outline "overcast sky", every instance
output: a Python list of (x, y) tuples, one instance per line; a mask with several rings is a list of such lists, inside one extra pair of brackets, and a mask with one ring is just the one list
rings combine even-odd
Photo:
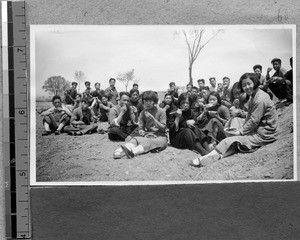
[[(115, 77), (120, 73), (135, 69), (135, 75), (139, 80), (140, 90), (154, 90), (158, 91), (167, 90), (169, 81), (174, 81), (179, 86), (185, 86), (188, 82), (188, 50), (187, 45), (182, 34), (182, 30), (195, 29), (203, 29), (204, 26), (78, 26), (39, 25), (30, 27), (32, 31), (31, 40), (31, 54), (35, 53), (35, 58), (31, 58), (32, 81), (35, 77), (35, 85), (37, 96), (45, 95), (42, 85), (49, 76), (61, 76), (70, 81), (74, 81), (74, 74), (77, 69), (83, 71), (87, 80), (93, 84), (100, 81), (102, 89), (108, 87), (108, 78)], [(290, 70), (289, 59), (293, 54), (293, 39), (291, 27), (285, 26), (261, 26), (257, 27), (241, 26), (222, 26), (216, 27), (206, 26), (205, 36), (208, 38), (220, 28), (224, 29), (203, 48), (193, 67), (194, 85), (197, 79), (204, 78), (208, 84), (209, 77), (213, 76), (217, 77), (217, 82), (221, 82), (224, 76), (228, 76), (232, 83), (237, 81), (244, 72), (252, 72), (252, 67), (256, 64), (261, 64), (265, 75), (267, 67), (271, 67), (271, 59), (275, 57), (281, 58), (283, 67)], [(119, 91), (125, 90), (123, 83), (117, 82), (116, 86)]]

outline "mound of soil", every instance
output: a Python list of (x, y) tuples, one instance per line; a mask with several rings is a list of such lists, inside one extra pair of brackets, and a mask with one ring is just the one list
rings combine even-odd
[[(130, 159), (125, 158), (116, 160), (112, 158), (114, 150), (118, 148), (122, 142), (113, 142), (109, 141), (107, 134), (95, 134), (80, 136), (70, 136), (64, 133), (58, 136), (53, 135), (45, 136), (41, 135), (43, 130), (42, 121), (42, 117), (37, 114), (36, 121), (37, 128), (36, 137), (36, 170), (37, 174), (36, 178), (37, 182), (91, 181), (181, 181), (210, 180), (252, 180), (293, 179), (293, 106), (278, 108), (279, 120), (279, 125), (278, 140), (272, 144), (262, 147), (253, 153), (244, 154), (240, 153), (220, 160), (205, 167), (199, 168), (195, 168), (189, 165), (190, 160), (198, 156), (195, 152), (188, 150), (181, 150), (169, 146), (163, 151), (159, 153), (149, 153)], [(37, 111), (48, 106), (37, 105)]]

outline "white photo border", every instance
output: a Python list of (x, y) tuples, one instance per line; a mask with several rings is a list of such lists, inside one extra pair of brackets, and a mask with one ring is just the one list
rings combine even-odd
[[(210, 184), (233, 183), (246, 183), (285, 182), (298, 181), (297, 144), (297, 102), (296, 91), (297, 87), (296, 74), (296, 24), (286, 24), (282, 25), (112, 25), (114, 26), (107, 25), (30, 25), (30, 92), (29, 94), (30, 100), (30, 162), (29, 166), (30, 172), (30, 187), (41, 186), (47, 187), (72, 186), (114, 186), (163, 185), (176, 185), (199, 184)], [(95, 30), (99, 29), (99, 26), (103, 29), (117, 28), (119, 27), (124, 28), (133, 26), (137, 28), (158, 28), (156, 27), (167, 28), (173, 27), (180, 28), (195, 27), (203, 29), (216, 30), (224, 29), (225, 30), (236, 30), (259, 29), (287, 29), (292, 30), (293, 67), (293, 94), (294, 96), (293, 103), (293, 179), (279, 180), (210, 180), (192, 181), (188, 180), (184, 181), (91, 181), (53, 182), (37, 182), (36, 179), (36, 122), (36, 78), (35, 65), (36, 61), (35, 54), (35, 48), (36, 44), (35, 37), (36, 32), (42, 30), (73, 30), (78, 31)]]

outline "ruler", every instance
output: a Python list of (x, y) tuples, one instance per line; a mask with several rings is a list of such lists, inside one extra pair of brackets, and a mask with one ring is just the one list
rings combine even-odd
[(29, 184), (29, 157), (28, 108), (27, 100), (28, 92), (26, 48), (25, 2), (2, 2), (1, 6), (2, 20), (2, 62), (3, 84), (3, 150), (3, 154), (5, 166), (5, 194), (6, 216), (6, 238), (18, 238), (29, 239), (31, 234), (30, 221)]

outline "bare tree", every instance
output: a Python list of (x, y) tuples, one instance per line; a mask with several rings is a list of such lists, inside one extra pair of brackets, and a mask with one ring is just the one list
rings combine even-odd
[(64, 78), (65, 77), (57, 76), (51, 76), (45, 81), (43, 86), (41, 87), (46, 91), (44, 92), (49, 92), (54, 95), (62, 95), (65, 90), (70, 87), (71, 83)]
[(80, 92), (80, 87), (81, 83), (85, 82), (86, 78), (83, 71), (79, 70), (78, 72), (76, 69), (74, 76), (75, 79), (78, 83), (78, 92)]
[(207, 39), (204, 40), (204, 37), (206, 30), (192, 30), (187, 33), (184, 29), (183, 34), (188, 47), (189, 57), (189, 83), (193, 85), (193, 79), (192, 75), (193, 65), (202, 49), (220, 32), (213, 33), (211, 37)]
[(131, 70), (124, 73), (119, 73), (117, 79), (119, 81), (123, 83), (125, 87), (127, 93), (128, 87), (128, 86), (130, 82), (137, 83), (139, 82), (139, 78), (138, 80), (134, 75), (134, 71), (136, 70), (132, 69)]

